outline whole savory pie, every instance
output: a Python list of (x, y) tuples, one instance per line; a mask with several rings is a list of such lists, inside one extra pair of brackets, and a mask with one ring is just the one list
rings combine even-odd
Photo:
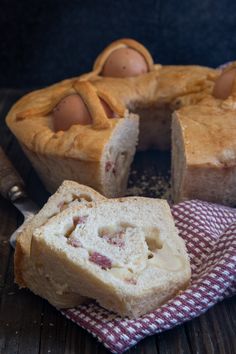
[(215, 69), (199, 66), (165, 66), (154, 64), (151, 56), (147, 49), (139, 43), (130, 39), (122, 39), (112, 43), (96, 59), (93, 69), (90, 73), (63, 81), (48, 87), (28, 94), (15, 103), (6, 118), (7, 124), (18, 140), (48, 190), (53, 193), (65, 179), (73, 180), (94, 188), (107, 197), (124, 196), (131, 163), (136, 150), (158, 149), (163, 150), (172, 149), (172, 197), (175, 202), (186, 199), (195, 198), (232, 205), (236, 204), (236, 119), (236, 69), (233, 63), (225, 69)]

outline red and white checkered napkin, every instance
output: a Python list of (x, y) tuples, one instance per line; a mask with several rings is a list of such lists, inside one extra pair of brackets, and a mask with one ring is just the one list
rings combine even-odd
[(199, 201), (188, 201), (178, 204), (172, 208), (173, 215), (181, 236), (185, 240), (190, 257), (192, 272), (192, 279), (191, 284), (188, 289), (158, 309), (136, 320), (123, 319), (93, 303), (81, 306), (77, 309), (71, 309), (63, 312), (67, 317), (90, 332), (112, 352), (117, 353), (121, 353), (129, 348), (145, 337), (168, 329), (200, 315), (216, 303), (228, 296), (232, 296), (236, 291), (236, 209), (231, 209), (226, 207)]

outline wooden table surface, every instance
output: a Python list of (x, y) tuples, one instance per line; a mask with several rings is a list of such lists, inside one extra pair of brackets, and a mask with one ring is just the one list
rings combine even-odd
[[(19, 290), (14, 281), (13, 256), (14, 252), (11, 248), (8, 241), (11, 234), (22, 221), (21, 215), (10, 203), (0, 197), (0, 309), (0, 354), (13, 354), (17, 353), (24, 354), (48, 353), (55, 354), (70, 353), (89, 354), (104, 354), (109, 352), (100, 343), (84, 330), (65, 318), (54, 308), (45, 301), (28, 290)], [(149, 354), (185, 353), (214, 354), (223, 353), (227, 354), (236, 353), (236, 302), (234, 297), (219, 303), (204, 314), (193, 320), (166, 332), (146, 338), (126, 353), (132, 354), (138, 353)], [(0, 131), (1, 145), (4, 149), (24, 179), (31, 198), (41, 205), (45, 202), (48, 196), (40, 181), (21, 151), (18, 144), (4, 123), (5, 116), (10, 107), (24, 92), (19, 90), (1, 89), (0, 94), (0, 112), (1, 116)], [(158, 173), (166, 175), (169, 164), (169, 154), (160, 155), (156, 152), (137, 154), (133, 167), (137, 173), (132, 175), (133, 182), (141, 183), (141, 172), (149, 166), (153, 174), (158, 168)]]

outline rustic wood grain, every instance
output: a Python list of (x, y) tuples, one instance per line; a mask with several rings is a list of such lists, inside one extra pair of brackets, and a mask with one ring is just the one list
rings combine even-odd
[[(9, 235), (14, 231), (17, 225), (17, 213), (13, 206), (7, 201), (0, 197), (0, 214), (1, 218), (0, 231), (0, 243), (1, 241), (0, 254), (1, 263), (0, 272), (0, 285), (1, 283), (0, 293), (2, 296), (2, 291), (4, 287), (6, 281), (6, 277), (8, 266), (10, 261), (11, 249), (8, 243), (8, 239)], [(6, 151), (10, 144), (13, 139), (9, 131), (3, 123), (3, 117), (7, 112), (9, 108), (9, 104), (13, 103), (14, 99), (9, 93), (7, 89), (6, 91), (0, 91), (0, 114), (1, 116), (0, 127), (1, 145)]]
[(161, 333), (156, 337), (156, 341), (158, 349), (159, 349), (159, 353), (164, 354), (186, 354), (191, 353), (191, 348), (189, 345), (188, 339), (186, 334), (184, 324), (166, 332)]
[(231, 354), (236, 353), (236, 337), (235, 314), (235, 307), (236, 303), (234, 298), (228, 299), (218, 304), (211, 309), (204, 315), (201, 316), (193, 321), (189, 322), (186, 326), (186, 330), (190, 345), (193, 352), (204, 353), (208, 353), (215, 354), (213, 353)]
[[(11, 200), (15, 200), (15, 196), (14, 194), (14, 199), (12, 199), (13, 197), (10, 193), (13, 187), (18, 187), (18, 190), (23, 191), (25, 187), (24, 182), (5, 153), (3, 149), (0, 146), (0, 192), (2, 196), (6, 198)], [(22, 191), (20, 195), (22, 196)]]
[[(1, 218), (0, 233), (0, 237), (4, 245), (3, 250), (1, 247), (2, 258), (4, 266), (1, 270), (3, 277), (1, 292), (0, 315), (0, 353), (8, 354), (19, 353), (31, 354), (38, 353), (40, 340), (41, 322), (41, 310), (43, 301), (30, 293), (30, 291), (20, 290), (14, 282), (13, 257), (13, 251), (10, 246), (8, 241), (11, 234), (16, 228), (22, 220), (22, 218), (17, 210), (6, 201), (1, 198), (0, 203), (0, 212)], [(8, 90), (5, 97), (4, 104), (0, 104), (1, 112), (0, 136), (5, 138), (1, 140), (2, 146), (22, 174), (26, 182), (31, 170), (30, 164), (26, 162), (26, 157), (19, 158), (19, 153), (21, 154), (17, 145), (10, 132), (3, 122), (2, 118), (6, 113), (12, 103), (20, 96), (20, 92), (12, 92)], [(0, 92), (0, 101), (3, 96)]]
[(149, 336), (128, 351), (127, 354), (158, 354), (159, 352), (159, 351), (156, 345), (156, 340), (155, 336)]
[[(67, 319), (45, 301), (25, 289), (21, 290), (14, 284), (13, 265), (13, 253), (8, 242), (10, 236), (22, 219), (16, 209), (1, 197), (0, 199), (0, 323), (0, 354), (108, 354), (108, 350), (87, 332)], [(236, 353), (236, 299), (228, 299), (217, 305), (198, 318), (163, 333), (148, 337), (134, 347), (127, 351), (127, 354), (196, 354), (230, 354)], [(4, 123), (3, 118), (11, 105), (23, 92), (14, 90), (0, 90), (0, 129), (1, 145), (14, 163), (24, 180), (30, 195), (39, 205), (43, 204), (49, 196), (45, 189), (15, 140)], [(142, 153), (137, 155), (132, 168), (134, 172), (130, 180), (130, 189), (134, 184), (144, 188), (143, 193), (152, 196), (158, 196), (162, 191), (161, 183), (159, 188), (145, 189), (146, 181), (158, 174), (168, 177), (161, 180), (165, 191), (168, 182), (170, 162), (170, 153), (160, 154), (155, 151), (148, 154)], [(144, 181), (142, 178), (144, 171), (145, 175)]]
[(9, 246), (8, 242), (9, 234), (13, 232), (15, 229), (17, 225), (16, 218), (17, 218), (17, 214), (16, 212), (10, 203), (6, 202), (1, 196), (0, 198), (0, 213), (1, 219), (0, 217), (1, 222), (0, 229), (0, 258), (1, 262), (0, 271), (0, 294), (1, 294), (4, 288), (6, 281), (6, 277), (9, 264), (10, 260), (11, 249)]

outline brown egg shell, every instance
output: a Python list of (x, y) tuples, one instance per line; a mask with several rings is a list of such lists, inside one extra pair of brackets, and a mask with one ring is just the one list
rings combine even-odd
[(120, 48), (113, 51), (108, 58), (104, 64), (101, 76), (114, 77), (131, 77), (140, 75), (148, 72), (148, 65), (144, 57), (137, 51), (131, 48)]

